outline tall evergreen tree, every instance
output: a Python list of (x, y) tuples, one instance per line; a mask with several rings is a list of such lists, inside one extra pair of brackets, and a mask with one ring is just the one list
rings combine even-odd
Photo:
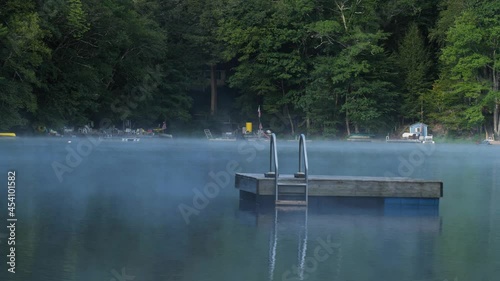
[(418, 120), (423, 121), (424, 101), (424, 97), (431, 87), (431, 78), (429, 75), (431, 64), (428, 51), (425, 45), (425, 42), (417, 25), (414, 23), (409, 26), (405, 36), (399, 46), (397, 61), (404, 77), (404, 87), (402, 93), (403, 97), (400, 114), (405, 118), (414, 121)]

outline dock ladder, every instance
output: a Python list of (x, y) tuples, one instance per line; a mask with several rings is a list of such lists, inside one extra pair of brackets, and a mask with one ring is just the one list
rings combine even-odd
[[(274, 177), (275, 187), (275, 205), (302, 205), (307, 206), (308, 202), (308, 162), (306, 144), (305, 135), (301, 133), (299, 140), (299, 163), (298, 172), (292, 177), (284, 177), (280, 178), (278, 160), (276, 140), (275, 134), (271, 134), (270, 145), (270, 171), (264, 175), (267, 177)], [(274, 171), (273, 168), (273, 163), (274, 165)]]
[[(289, 176), (280, 177), (278, 159), (276, 140), (275, 134), (271, 134), (270, 139), (270, 171), (264, 175), (269, 178), (274, 178), (275, 192), (275, 205), (274, 226), (271, 233), (269, 257), (269, 280), (274, 280), (275, 271), (278, 253), (278, 246), (281, 235), (290, 234), (287, 230), (281, 234), (279, 230), (283, 228), (297, 232), (298, 237), (297, 268), (297, 272), (299, 280), (303, 280), (305, 271), (308, 235), (308, 162), (305, 136), (301, 134), (299, 140), (299, 163), (298, 172), (291, 177)], [(301, 196), (300, 200), (296, 199)], [(289, 274), (285, 271), (285, 275)]]

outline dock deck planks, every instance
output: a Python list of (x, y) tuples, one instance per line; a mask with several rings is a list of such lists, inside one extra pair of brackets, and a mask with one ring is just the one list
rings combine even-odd
[[(355, 197), (371, 197), (394, 198), (421, 198), (438, 199), (443, 196), (443, 184), (441, 181), (416, 179), (397, 177), (365, 177), (343, 176), (309, 175), (309, 196), (332, 196)], [(260, 196), (269, 196), (275, 194), (274, 178), (266, 178), (264, 174), (248, 173), (236, 173), (235, 178), (235, 187), (241, 191), (251, 193)], [(280, 181), (301, 181), (301, 179), (296, 179), (291, 175), (280, 175)]]

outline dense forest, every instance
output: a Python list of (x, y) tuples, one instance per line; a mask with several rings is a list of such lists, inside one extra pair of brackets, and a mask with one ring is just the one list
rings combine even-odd
[(125, 120), (132, 120), (135, 127), (155, 127), (166, 119), (171, 130), (195, 130), (222, 121), (255, 121), (260, 105), (264, 127), (285, 134), (305, 133), (328, 137), (339, 137), (355, 133), (398, 134), (406, 125), (419, 121), (427, 123), (435, 134), (459, 136), (500, 133), (499, 111), (500, 53), (500, 1), (489, 0), (217, 0), (0, 0), (0, 131), (35, 131), (39, 128), (79, 127), (92, 122), (98, 128), (100, 120), (107, 119), (120, 128)]

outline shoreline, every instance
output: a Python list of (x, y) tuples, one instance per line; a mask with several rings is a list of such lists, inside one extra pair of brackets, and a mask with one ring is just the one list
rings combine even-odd
[[(185, 136), (180, 135), (178, 136), (174, 135), (170, 138), (166, 138), (155, 135), (156, 136), (146, 135), (118, 135), (110, 137), (101, 136), (96, 134), (89, 134), (87, 135), (65, 135), (57, 136), (35, 135), (18, 135), (15, 137), (0, 137), (0, 140), (18, 140), (22, 139), (26, 140), (28, 139), (51, 140), (75, 140), (89, 138), (98, 138), (104, 141), (109, 140), (120, 140), (124, 138), (137, 138), (147, 140), (161, 140), (165, 141), (174, 139), (179, 140), (197, 140), (210, 142), (205, 137), (199, 136), (196, 137), (184, 135)], [(354, 140), (345, 138), (334, 138), (312, 137), (307, 138), (307, 142), (334, 142), (357, 143), (388, 143), (392, 144), (396, 143), (417, 144), (429, 144), (411, 140), (393, 139), (388, 142), (383, 138), (375, 138)], [(438, 138), (434, 138), (434, 144), (465, 144), (486, 145), (482, 140), (467, 138), (458, 138), (454, 139), (448, 138)], [(278, 141), (286, 141), (288, 142), (297, 141), (296, 139), (292, 138), (281, 137)], [(490, 145), (500, 145), (500, 141), (495, 141)], [(238, 140), (237, 138), (236, 142), (246, 140)]]

